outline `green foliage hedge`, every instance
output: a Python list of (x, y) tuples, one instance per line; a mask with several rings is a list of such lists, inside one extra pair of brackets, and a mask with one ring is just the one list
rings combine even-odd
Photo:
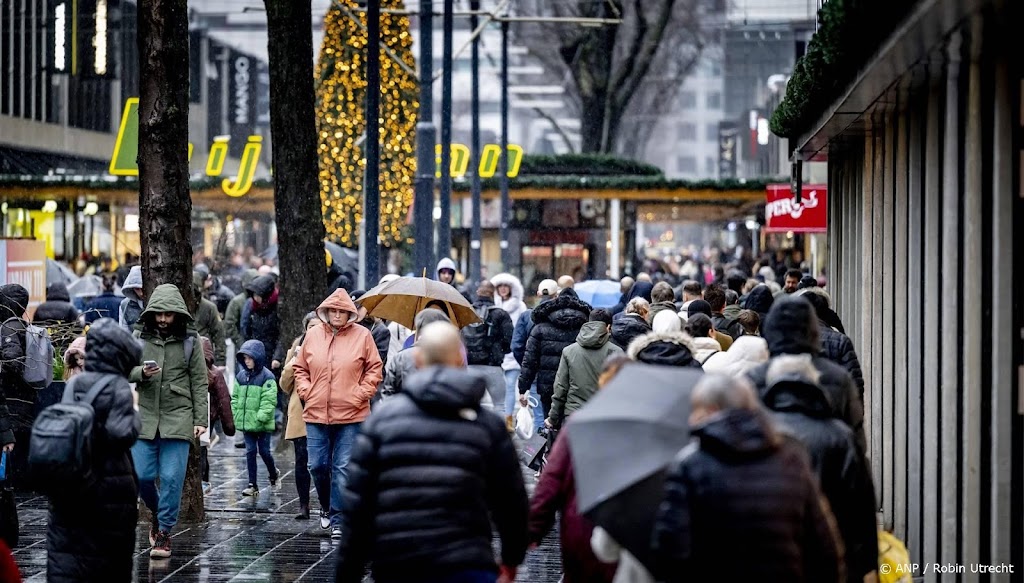
[(543, 175), (564, 176), (568, 175), (585, 176), (662, 176), (662, 169), (647, 163), (608, 155), (596, 154), (531, 155), (523, 155), (519, 176), (534, 176)]
[(773, 133), (782, 137), (795, 138), (807, 133), (811, 127), (842, 94), (856, 78), (858, 74), (918, 0), (830, 0), (819, 10), (819, 27), (809, 43), (805, 54), (796, 64), (787, 85), (785, 96), (771, 117), (770, 126)]

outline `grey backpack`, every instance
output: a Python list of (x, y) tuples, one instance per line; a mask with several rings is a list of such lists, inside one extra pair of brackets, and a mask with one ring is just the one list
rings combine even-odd
[[(35, 389), (43, 389), (49, 386), (53, 379), (54, 355), (54, 349), (49, 334), (46, 329), (30, 324), (25, 324), (25, 344), (23, 368), (23, 379), (26, 384)], [(19, 318), (9, 318), (5, 323), (15, 320)]]

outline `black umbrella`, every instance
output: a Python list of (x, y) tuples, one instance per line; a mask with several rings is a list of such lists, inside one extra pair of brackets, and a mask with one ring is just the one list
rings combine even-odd
[(691, 391), (703, 374), (697, 369), (638, 364), (629, 364), (583, 408), (574, 414), (566, 428), (576, 481), (578, 510), (604, 529), (622, 546), (646, 565), (651, 565), (650, 546), (651, 533), (657, 509), (663, 497), (663, 485), (668, 464), (691, 439), (688, 424)]
[[(331, 256), (332, 266), (339, 273), (343, 273), (358, 274), (358, 252), (354, 250), (343, 247), (333, 242), (325, 241), (324, 244), (325, 249)], [(276, 260), (278, 257), (278, 245), (274, 244), (267, 247), (259, 256), (265, 260)]]

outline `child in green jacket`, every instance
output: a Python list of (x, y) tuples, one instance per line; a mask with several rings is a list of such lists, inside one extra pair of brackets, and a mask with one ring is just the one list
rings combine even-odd
[(275, 486), (278, 478), (278, 472), (271, 452), (270, 438), (275, 428), (274, 414), (276, 409), (278, 388), (274, 375), (265, 367), (266, 357), (264, 345), (260, 340), (249, 340), (243, 344), (236, 357), (239, 364), (232, 396), (232, 411), (236, 427), (243, 432), (246, 449), (246, 456), (249, 484), (241, 493), (245, 496), (258, 496), (256, 456), (258, 452), (266, 465), (271, 486)]

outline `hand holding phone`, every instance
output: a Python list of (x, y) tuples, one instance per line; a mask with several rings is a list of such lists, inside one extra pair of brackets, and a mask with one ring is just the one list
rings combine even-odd
[(156, 361), (148, 360), (143, 362), (143, 374), (146, 378), (150, 378), (158, 373), (161, 370)]

